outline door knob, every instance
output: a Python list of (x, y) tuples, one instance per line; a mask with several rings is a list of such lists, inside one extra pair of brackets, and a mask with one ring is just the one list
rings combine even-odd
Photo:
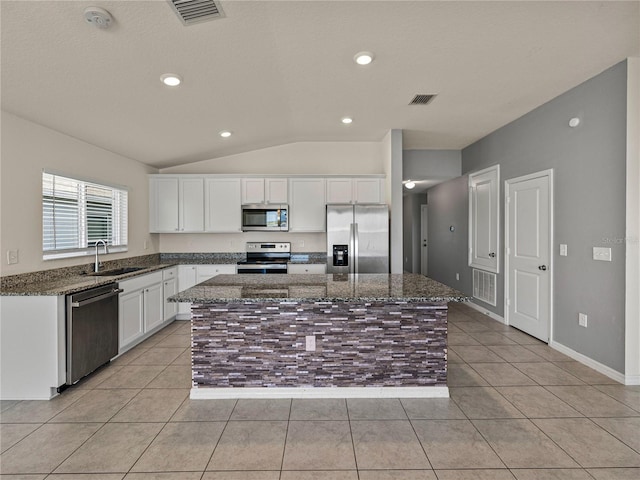
[(537, 268), (540, 270), (545, 271), (547, 270), (547, 266), (545, 265), (541, 265)]

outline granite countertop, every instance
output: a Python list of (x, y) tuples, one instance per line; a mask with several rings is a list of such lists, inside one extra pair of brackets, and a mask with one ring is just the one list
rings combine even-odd
[(329, 274), (261, 275), (244, 274), (236, 275), (223, 274), (210, 279), (169, 298), (173, 302), (209, 303), (282, 301), (313, 302), (325, 301), (329, 302), (352, 301), (406, 301), (410, 302), (453, 301), (459, 302), (469, 300), (468, 296), (450, 287), (418, 274)]
[[(138, 271), (115, 276), (91, 276), (92, 264), (79, 265), (54, 269), (0, 277), (0, 296), (54, 296), (70, 294), (107, 284), (149, 273), (180, 264), (235, 264), (239, 261), (246, 259), (246, 253), (160, 253), (127, 258), (116, 260), (104, 261), (104, 270), (133, 266), (146, 268)], [(314, 263), (326, 263), (326, 254), (322, 252), (299, 253), (292, 253), (291, 263), (307, 264)]]
[(42, 280), (35, 279), (31, 282), (22, 283), (8, 287), (3, 285), (0, 295), (7, 296), (54, 296), (71, 294), (99, 286), (120, 281), (175, 266), (171, 264), (157, 264), (155, 265), (145, 265), (145, 268), (137, 271), (119, 275), (111, 276), (94, 276), (89, 273), (81, 273), (71, 274), (64, 277)]

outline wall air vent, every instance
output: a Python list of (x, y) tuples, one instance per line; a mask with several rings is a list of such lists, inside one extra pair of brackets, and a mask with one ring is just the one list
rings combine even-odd
[(409, 104), (410, 105), (426, 105), (430, 103), (436, 95), (434, 94), (416, 94)]
[(186, 26), (223, 17), (225, 16), (219, 4), (213, 0), (168, 0), (174, 10), (185, 26)]
[(497, 274), (479, 270), (473, 268), (473, 297), (478, 299), (491, 305), (496, 306), (496, 275)]

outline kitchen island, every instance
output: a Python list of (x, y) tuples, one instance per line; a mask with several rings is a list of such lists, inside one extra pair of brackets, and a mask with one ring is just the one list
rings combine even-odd
[(412, 397), (447, 397), (447, 302), (468, 300), (461, 292), (417, 274), (366, 274), (290, 275), (219, 275), (170, 298), (170, 301), (192, 302), (192, 383), (191, 398)]

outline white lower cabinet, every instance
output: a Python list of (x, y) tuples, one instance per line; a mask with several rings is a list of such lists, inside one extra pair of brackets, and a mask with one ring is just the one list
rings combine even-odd
[[(181, 292), (213, 277), (219, 274), (236, 274), (236, 264), (203, 264), (201, 265), (178, 265), (178, 291)], [(178, 305), (177, 319), (184, 320), (190, 319), (191, 313), (191, 303), (181, 302)]]
[(199, 265), (197, 269), (197, 284), (201, 283), (217, 275), (224, 274), (236, 274), (236, 264), (225, 264), (223, 265)]
[(292, 274), (326, 274), (326, 264), (289, 264), (287, 273)]
[(174, 302), (168, 302), (166, 299), (174, 295), (178, 292), (178, 267), (174, 267), (163, 270), (163, 287), (164, 309), (164, 313), (163, 317), (165, 322), (169, 321), (176, 316), (178, 309), (178, 304)]
[(144, 294), (142, 290), (136, 290), (126, 294), (120, 294), (119, 301), (119, 350), (120, 354), (144, 335), (144, 319), (143, 315), (144, 303)]
[(119, 297), (119, 352), (123, 353), (134, 345), (141, 339), (152, 332), (164, 323), (164, 317), (163, 308), (164, 304), (162, 272), (158, 271), (118, 282), (119, 288), (123, 290)]

